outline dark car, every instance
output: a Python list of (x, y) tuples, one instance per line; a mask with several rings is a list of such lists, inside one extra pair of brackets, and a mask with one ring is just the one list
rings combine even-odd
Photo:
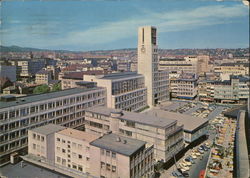
[(193, 159), (191, 157), (187, 157), (186, 159), (185, 157), (185, 161), (190, 162), (193, 164), (195, 163)]
[(183, 175), (181, 176), (188, 177), (189, 177), (189, 173), (185, 171), (186, 172), (182, 171), (180, 171), (182, 170), (178, 168), (177, 170)]
[(183, 177), (181, 173), (177, 170), (176, 170), (172, 172), (172, 175), (175, 177)]

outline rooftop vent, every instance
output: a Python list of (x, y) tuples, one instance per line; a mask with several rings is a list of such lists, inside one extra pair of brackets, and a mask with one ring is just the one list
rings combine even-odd
[(119, 137), (117, 137), (116, 140), (116, 142), (121, 142), (121, 138)]

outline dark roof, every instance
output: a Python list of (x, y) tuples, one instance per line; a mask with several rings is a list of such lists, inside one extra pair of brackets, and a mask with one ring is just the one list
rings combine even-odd
[(92, 91), (98, 89), (100, 89), (100, 87), (96, 87), (94, 88), (74, 88), (60, 91), (47, 93), (43, 94), (32, 95), (30, 96), (19, 97), (16, 101), (4, 102), (0, 101), (0, 109), (4, 108), (17, 106), (20, 105), (24, 105), (24, 104), (36, 102), (41, 101), (58, 98), (60, 97), (72, 95), (77, 94), (79, 94), (83, 92)]
[(104, 74), (104, 71), (100, 70), (92, 70), (90, 71), (85, 71), (75, 72), (71, 72), (65, 73), (65, 75), (61, 78), (66, 79), (70, 79), (83, 80), (83, 75), (99, 75)]
[(47, 71), (43, 69), (41, 70), (40, 70), (35, 74), (49, 74), (49, 71)]
[(111, 133), (103, 136), (97, 139), (90, 143), (90, 145), (91, 145), (107, 150), (127, 156), (131, 156), (132, 155), (141, 148), (145, 146), (146, 142), (139, 140), (126, 137), (123, 137), (119, 135)]

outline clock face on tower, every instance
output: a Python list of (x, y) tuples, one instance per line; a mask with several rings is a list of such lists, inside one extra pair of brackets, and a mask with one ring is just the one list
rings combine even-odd
[(146, 50), (144, 46), (141, 47), (141, 52), (143, 52), (143, 54)]

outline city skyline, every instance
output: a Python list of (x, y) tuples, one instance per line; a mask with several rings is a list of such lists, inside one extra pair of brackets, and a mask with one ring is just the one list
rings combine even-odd
[(29, 47), (56, 50), (88, 51), (91, 50), (108, 50), (126, 48), (136, 48), (137, 43), (136, 34), (138, 26), (157, 26), (159, 37), (159, 47), (166, 49), (197, 48), (242, 48), (249, 47), (249, 16), (249, 7), (245, 5), (240, 1), (221, 2), (215, 1), (193, 1), (193, 3), (187, 4), (182, 1), (177, 2), (171, 1), (160, 1), (156, 3), (148, 1), (143, 2), (139, 0), (135, 2), (129, 1), (73, 1), (69, 2), (47, 1), (2, 1), (2, 12), (1, 45), (8, 46), (15, 45), (23, 47)]

